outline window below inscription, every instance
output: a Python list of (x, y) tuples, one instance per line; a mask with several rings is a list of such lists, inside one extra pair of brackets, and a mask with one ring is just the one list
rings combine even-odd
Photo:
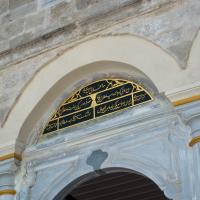
[(154, 100), (153, 98), (144, 88), (137, 84), (133, 82), (127, 80), (117, 79), (104, 79), (92, 83), (82, 88), (76, 92), (70, 97), (65, 100), (59, 108), (54, 114), (49, 121), (44, 129), (43, 134), (51, 133), (56, 131), (80, 124), (93, 119), (116, 112)]

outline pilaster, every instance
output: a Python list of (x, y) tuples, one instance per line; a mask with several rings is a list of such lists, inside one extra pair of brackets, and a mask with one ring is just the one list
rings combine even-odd
[(0, 200), (12, 200), (16, 199), (15, 179), (15, 174), (17, 171), (17, 167), (15, 158), (10, 158), (0, 161)]

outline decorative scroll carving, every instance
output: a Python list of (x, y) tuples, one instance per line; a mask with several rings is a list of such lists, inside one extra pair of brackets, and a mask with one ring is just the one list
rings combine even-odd
[(137, 84), (133, 82), (127, 80), (115, 79), (107, 79), (95, 82), (82, 88), (70, 97), (64, 101), (64, 102), (56, 112), (51, 118), (44, 130), (42, 134), (46, 134), (81, 123), (90, 120), (118, 111), (134, 106), (154, 100), (153, 97), (143, 88)]

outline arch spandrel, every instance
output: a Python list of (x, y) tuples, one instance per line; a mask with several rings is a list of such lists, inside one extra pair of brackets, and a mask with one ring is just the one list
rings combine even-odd
[[(137, 68), (144, 72), (157, 86), (162, 92), (167, 88), (172, 86), (174, 82), (168, 81), (164, 81), (163, 77), (167, 76), (165, 70), (166, 68), (169, 72), (171, 80), (173, 75), (173, 80), (177, 79), (176, 75), (180, 70), (173, 58), (168, 55), (167, 53), (157, 46), (146, 40), (133, 36), (123, 35), (125, 36), (117, 36), (98, 38), (83, 43), (63, 53), (60, 57), (44, 66), (35, 76), (27, 86), (23, 93), (10, 113), (4, 125), (3, 129), (0, 130), (1, 134), (6, 135), (2, 139), (2, 143), (6, 144), (11, 143), (15, 144), (15, 140), (21, 141), (17, 143), (25, 143), (26, 138), (30, 133), (33, 127), (29, 127), (32, 123), (34, 126), (36, 120), (41, 117), (41, 113), (44, 113), (46, 105), (41, 105), (42, 99), (46, 98), (45, 104), (50, 100), (55, 100), (54, 93), (57, 95), (62, 93), (59, 88), (54, 87), (57, 83), (66, 76), (82, 66), (101, 61), (106, 61), (121, 62)], [(50, 97), (46, 97), (49, 91), (51, 91)], [(132, 72), (130, 67), (128, 72)], [(53, 89), (56, 88), (57, 92)], [(155, 75), (159, 73), (159, 76)], [(123, 67), (126, 72), (127, 70)]]
[[(112, 78), (116, 78), (125, 80), (137, 83), (139, 85), (149, 93), (155, 100), (144, 105), (146, 109), (139, 109), (142, 105), (136, 106), (130, 109), (125, 109), (123, 112), (129, 113), (129, 115), (122, 115), (117, 113), (113, 113), (113, 117), (117, 115), (119, 117), (114, 117), (115, 121), (115, 125), (127, 120), (128, 122), (132, 115), (129, 111), (134, 110), (134, 118), (138, 118), (135, 116), (141, 115), (141, 111), (142, 112), (147, 114), (152, 109), (147, 105), (158, 104), (162, 107), (164, 104), (161, 103), (161, 96), (158, 90), (152, 81), (140, 70), (135, 67), (122, 62), (105, 61), (95, 62), (81, 67), (67, 74), (61, 79), (46, 93), (33, 110), (22, 126), (20, 133), (18, 137), (18, 144), (22, 144), (26, 143), (27, 146), (30, 146), (38, 142), (42, 142), (47, 137), (40, 137), (40, 136), (44, 129), (50, 118), (61, 104), (62, 104), (64, 99), (66, 99), (78, 89), (88, 85), (99, 80)], [(114, 124), (110, 121), (112, 117), (108, 115), (100, 118), (97, 124), (94, 120), (83, 123), (78, 126), (74, 126), (66, 130), (68, 134), (82, 128), (89, 129), (93, 127), (97, 128), (97, 126), (109, 127)], [(55, 132), (55, 135), (61, 134), (65, 134), (64, 130)], [(47, 134), (48, 138), (51, 138), (54, 134)], [(84, 126), (84, 124), (88, 124), (92, 126)], [(102, 123), (107, 120), (107, 123)]]

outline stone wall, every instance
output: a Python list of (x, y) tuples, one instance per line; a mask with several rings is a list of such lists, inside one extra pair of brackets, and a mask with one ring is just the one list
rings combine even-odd
[[(178, 93), (194, 83), (199, 95), (199, 79), (200, 75), (199, 64), (200, 34), (199, 30), (200, 24), (200, 0), (194, 0), (0, 0), (0, 133), (1, 137), (0, 150), (1, 161), (10, 157), (16, 157), (15, 152), (18, 146), (28, 145), (15, 142), (20, 133), (35, 136), (25, 127), (22, 132), (24, 112), (30, 117), (29, 113), (35, 110), (35, 100), (41, 100), (43, 92), (50, 91), (41, 89), (41, 79), (47, 85), (54, 87), (59, 80), (55, 79), (54, 85), (49, 84), (52, 80), (43, 74), (54, 60), (58, 61), (71, 50), (79, 48), (78, 44), (91, 45), (90, 40), (96, 38), (101, 41), (107, 36), (118, 36), (127, 35), (135, 41), (140, 41), (144, 48), (139, 49), (133, 45), (119, 54), (121, 59), (126, 53), (132, 61), (139, 54), (143, 56), (141, 60), (145, 60), (147, 68), (155, 71), (153, 75), (163, 82), (167, 80), (182, 85), (183, 88), (174, 88)], [(135, 163), (130, 158), (138, 153), (140, 159), (138, 163), (145, 163), (143, 158), (152, 162), (147, 162), (157, 174), (159, 166), (155, 165), (159, 161), (162, 169), (167, 169), (159, 173), (168, 181), (157, 185), (168, 185), (164, 188), (170, 197), (180, 193), (177, 199), (200, 199), (198, 170), (200, 165), (196, 161), (199, 157), (199, 147), (192, 149), (188, 149), (188, 144), (193, 136), (198, 136), (199, 125), (199, 101), (177, 108), (177, 112), (166, 110), (166, 118), (159, 110), (159, 115), (155, 115), (157, 123), (150, 115), (149, 121), (144, 118), (143, 126), (135, 126), (134, 117), (129, 116), (130, 124), (134, 128), (134, 132), (127, 132), (116, 129), (116, 139), (127, 142), (122, 146), (131, 149), (124, 150), (124, 155), (128, 155), (129, 163)], [(12, 190), (13, 195), (2, 196), (3, 199), (14, 199), (15, 188), (19, 193), (15, 197), (22, 199), (29, 199), (29, 186), (34, 195), (33, 200), (42, 195), (48, 198), (42, 199), (52, 199), (52, 193), (43, 193), (43, 190), (38, 192), (37, 187), (42, 185), (41, 189), (50, 188), (47, 183), (57, 183), (51, 179), (58, 172), (66, 172), (66, 162), (72, 162), (70, 152), (64, 148), (71, 148), (73, 153), (81, 154), (78, 148), (76, 152), (73, 148), (79, 138), (69, 141), (67, 146), (65, 142), (74, 134), (66, 134), (66, 138), (59, 139), (55, 138), (54, 143), (50, 144), (51, 140), (46, 140), (45, 143), (32, 146), (23, 157), (22, 166), (20, 170), (15, 166), (13, 159), (3, 161), (0, 170), (1, 177), (0, 190)], [(104, 151), (117, 152), (116, 158), (122, 154), (117, 150), (123, 150), (120, 145), (113, 147), (117, 140), (113, 140), (115, 132), (107, 132), (106, 136), (111, 142), (104, 146), (96, 129), (92, 139), (88, 136), (85, 141), (92, 141), (97, 135), (101, 143), (92, 143), (96, 146), (81, 143), (87, 146), (85, 153), (80, 159), (81, 167), (80, 171), (72, 165), (76, 172), (72, 173), (68, 170), (71, 174), (81, 173), (91, 169), (85, 162), (92, 152), (98, 148)], [(73, 60), (80, 59), (81, 65), (83, 57), (87, 54), (89, 59), (93, 48), (89, 48), (88, 53), (81, 51), (82, 57), (74, 56), (65, 67), (61, 61), (53, 66), (55, 70), (61, 62), (61, 68), (69, 69)], [(113, 163), (114, 156), (109, 153), (109, 159), (105, 162), (103, 167), (115, 167)], [(121, 47), (107, 42), (104, 46), (107, 55), (115, 45), (114, 50)], [(34, 113), (29, 123), (35, 127), (33, 122), (37, 121), (40, 116)], [(76, 177), (69, 179), (62, 175), (67, 182), (60, 181), (60, 189)], [(146, 168), (139, 165), (135, 167), (126, 165), (120, 165), (134, 170)], [(51, 170), (51, 176), (42, 172), (47, 167)], [(58, 193), (53, 189), (59, 189), (58, 185), (52, 185), (51, 192)], [(152, 154), (159, 155), (156, 162), (152, 161)], [(188, 62), (190, 55), (194, 55), (192, 65)], [(43, 144), (48, 145), (44, 152), (40, 153)], [(53, 152), (48, 149), (59, 143), (64, 145), (57, 145)], [(35, 81), (33, 90), (26, 89)], [(174, 168), (179, 162), (177, 174), (170, 174), (177, 171)], [(35, 179), (35, 172), (39, 174), (41, 179)], [(152, 49), (156, 52), (154, 56), (149, 56)], [(160, 78), (159, 70), (166, 74)], [(52, 101), (48, 99), (47, 108), (51, 111), (48, 106)], [(115, 62), (122, 61), (118, 59), (109, 59)], [(25, 101), (20, 101), (26, 92)], [(132, 53), (140, 52), (133, 58)], [(64, 165), (58, 160), (62, 157)], [(137, 65), (129, 64), (140, 70)], [(113, 124), (112, 119), (106, 123)], [(195, 54), (190, 52), (196, 48)], [(152, 105), (151, 109), (159, 108)], [(185, 71), (187, 76), (181, 76)], [(31, 105), (27, 110), (25, 105)], [(80, 136), (85, 133), (80, 130)], [(36, 76), (42, 74), (38, 80)], [(51, 153), (51, 160), (47, 156)], [(138, 141), (145, 145), (140, 146)], [(54, 75), (53, 71), (47, 71)], [(138, 133), (138, 127), (142, 129)], [(140, 139), (144, 135), (145, 140)], [(34, 101), (30, 103), (31, 97)], [(165, 71), (167, 67), (171, 69)], [(127, 152), (131, 153), (132, 149), (131, 157)], [(56, 168), (59, 164), (60, 169)], [(18, 188), (21, 184), (22, 189)], [(109, 37), (113, 41), (113, 37)], [(13, 177), (17, 174), (17, 178)]]
[(199, 29), (200, 23), (199, 19), (200, 15), (200, 0), (99, 0), (2, 0), (0, 3), (0, 25), (1, 23), (0, 35), (0, 123), (3, 124), (7, 117), (12, 106), (22, 92), (26, 85), (40, 68), (54, 59), (65, 49), (69, 48), (81, 42), (97, 37), (103, 37), (109, 35), (119, 35), (126, 34), (135, 35), (149, 40), (163, 49), (174, 58), (183, 70), (187, 67), (187, 63), (192, 44)]
[[(132, 13), (129, 12), (129, 15), (139, 15), (143, 13), (159, 7), (160, 5), (172, 2), (172, 0), (151, 1), (131, 0), (111, 0), (113, 1), (99, 0), (2, 0), (0, 6), (0, 19), (1, 23), (0, 44), (0, 52), (15, 48), (20, 45), (24, 44), (42, 36), (55, 31), (60, 28), (66, 27), (62, 29), (71, 34), (79, 25), (79, 30), (82, 34), (86, 34), (90, 33), (84, 26), (92, 21), (100, 20), (97, 18), (106, 18), (106, 16), (125, 8), (133, 8)], [(113, 21), (117, 21), (121, 18), (128, 17), (128, 13), (125, 14), (121, 14), (118, 18), (113, 18), (112, 22)], [(101, 28), (107, 25), (102, 23)]]
[[(99, 35), (100, 32), (117, 24), (127, 21), (124, 25), (118, 26), (117, 29), (108, 31), (111, 34), (116, 33), (120, 34), (125, 33), (129, 33), (144, 37), (163, 47), (175, 57), (183, 68), (185, 65), (192, 42), (199, 27), (200, 23), (198, 19), (200, 14), (199, 12), (200, 4), (199, 0), (114, 0), (110, 1), (102, 0), (33, 0), (2, 0), (0, 7), (0, 22), (1, 26), (0, 35), (0, 68), (4, 68), (7, 64), (16, 60), (20, 60), (26, 56), (40, 51), (47, 48), (52, 48), (64, 43), (68, 44), (94, 34)], [(22, 46), (26, 46), (29, 51), (22, 52)]]

